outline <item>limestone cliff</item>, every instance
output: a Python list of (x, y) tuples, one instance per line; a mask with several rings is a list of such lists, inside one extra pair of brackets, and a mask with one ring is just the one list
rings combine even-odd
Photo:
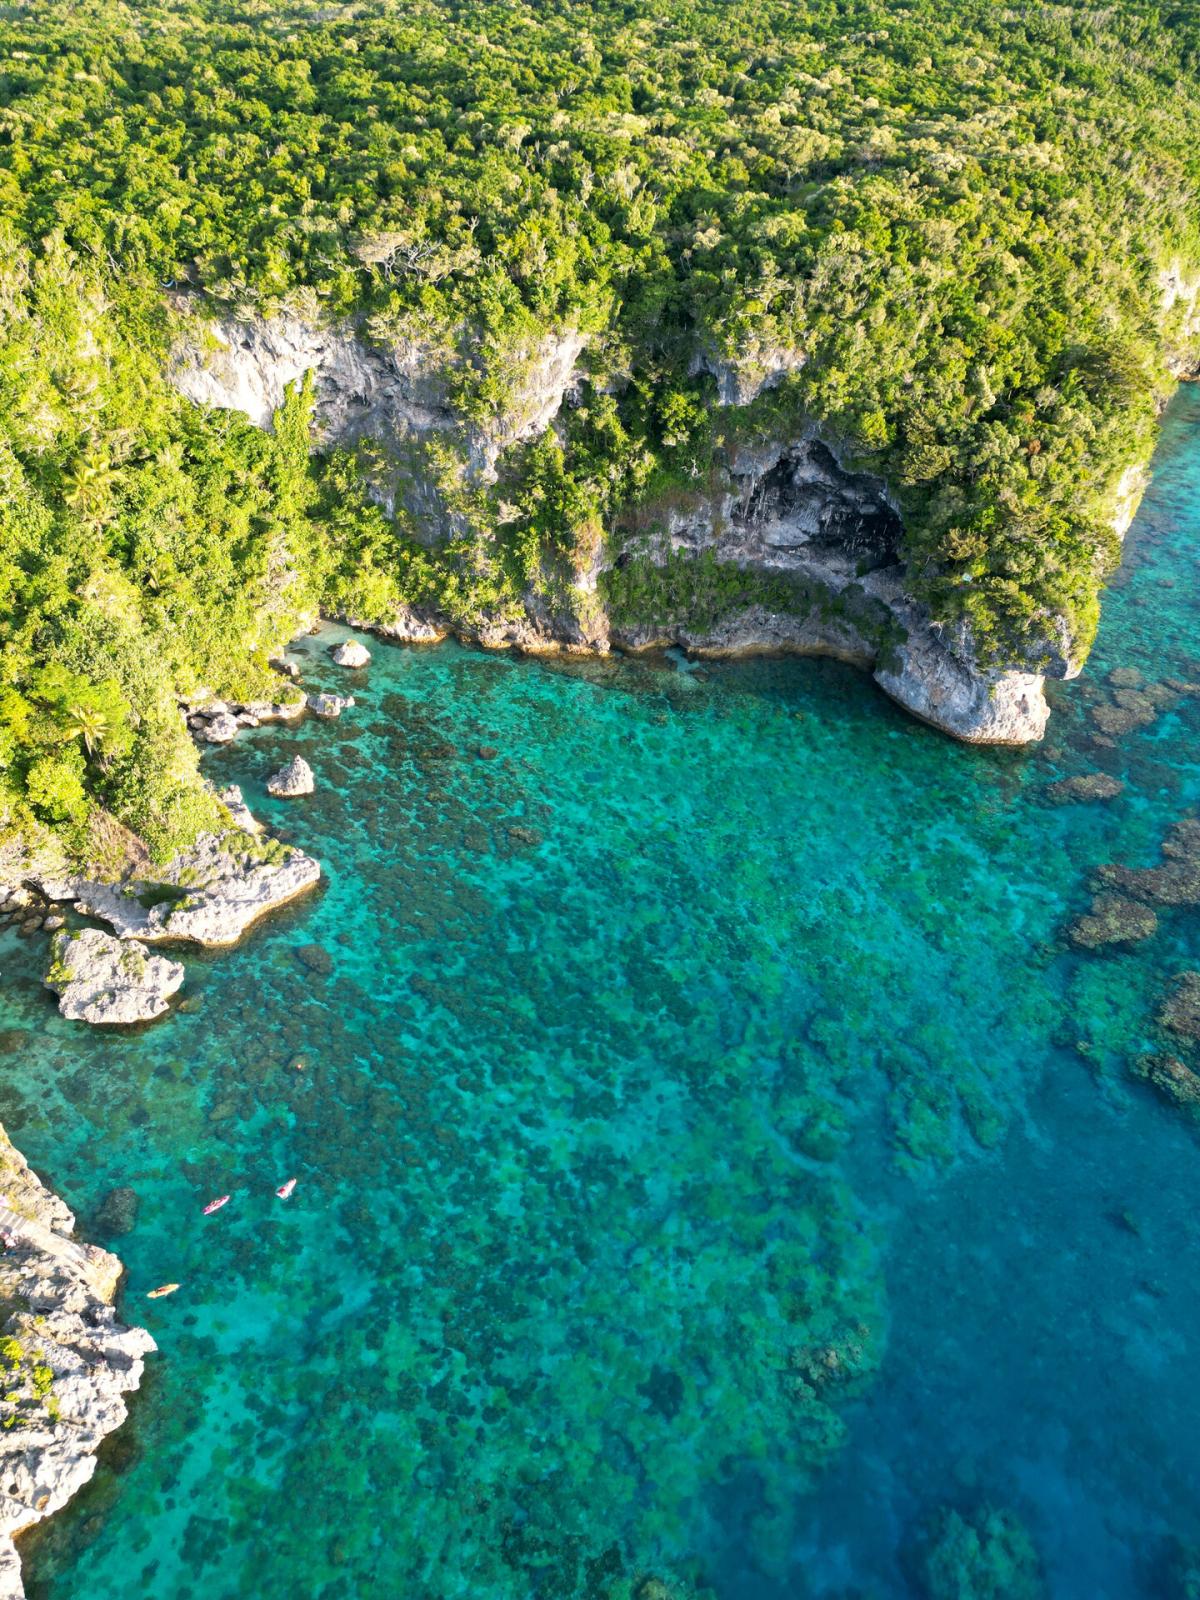
[(125, 1394), (139, 1386), (144, 1356), (156, 1347), (148, 1332), (119, 1323), (112, 1308), (122, 1264), (110, 1253), (71, 1239), (75, 1219), (65, 1205), (47, 1190), (0, 1128), (0, 1363), (4, 1370), (0, 1448), (0, 1600), (19, 1600), (24, 1593), (14, 1536), (60, 1509), (94, 1474), (96, 1448), (126, 1418)]
[[(408, 447), (438, 434), (462, 446), (468, 470), (477, 481), (492, 481), (499, 456), (513, 443), (538, 436), (551, 423), (576, 376), (576, 365), (587, 340), (577, 327), (565, 326), (510, 354), (511, 379), (504, 404), (466, 422), (451, 404), (455, 378), (473, 362), (469, 341), (461, 347), (413, 337), (391, 339), (386, 344), (367, 341), (348, 328), (321, 326), (297, 316), (210, 320), (198, 325), (198, 336), (183, 338), (175, 347), (167, 375), (179, 391), (199, 404), (240, 411), (259, 427), (268, 427), (288, 385), (313, 373), (317, 437), (324, 444), (347, 444), (370, 438), (388, 447), (401, 469), (412, 460)], [(390, 503), (398, 488), (414, 513), (438, 514), (428, 485), (411, 483), (412, 474), (401, 471), (396, 482), (380, 481), (381, 498)]]
[[(862, 664), (893, 699), (927, 723), (968, 742), (1022, 744), (1042, 738), (1048, 716), (1044, 676), (1072, 677), (1081, 664), (1054, 618), (1026, 661), (1002, 671), (981, 666), (966, 628), (940, 626), (910, 594), (902, 561), (900, 512), (885, 482), (850, 467), (813, 425), (796, 437), (730, 449), (704, 486), (629, 513), (574, 571), (532, 587), (519, 611), (455, 630), (488, 646), (602, 651), (677, 643), (700, 652), (728, 653), (767, 649), (836, 655)], [(513, 383), (502, 412), (483, 420), (457, 417), (451, 400), (455, 368), (470, 355), (402, 342), (378, 347), (348, 328), (320, 329), (299, 318), (212, 322), (201, 336), (195, 318), (175, 349), (168, 372), (182, 392), (199, 403), (239, 410), (266, 427), (287, 383), (312, 370), (319, 439), (328, 444), (376, 439), (396, 464), (392, 481), (373, 485), (387, 505), (402, 499), (430, 537), (439, 536), (439, 495), (407, 446), (433, 435), (457, 440), (476, 483), (493, 482), (505, 450), (552, 427), (564, 401), (587, 381), (577, 367), (586, 342), (577, 329), (558, 329), (513, 362)], [(613, 577), (632, 561), (666, 562), (688, 554), (758, 577), (777, 599), (780, 583), (792, 586), (786, 605), (751, 596), (718, 617), (682, 614), (630, 617), (606, 604)], [(715, 375), (721, 405), (742, 406), (783, 380), (802, 360), (795, 351), (753, 350), (734, 363), (701, 351), (693, 366)], [(353, 618), (397, 638), (432, 640), (449, 630), (443, 617), (405, 613), (391, 618)], [(1118, 519), (1127, 526), (1143, 482), (1135, 468), (1123, 483)]]

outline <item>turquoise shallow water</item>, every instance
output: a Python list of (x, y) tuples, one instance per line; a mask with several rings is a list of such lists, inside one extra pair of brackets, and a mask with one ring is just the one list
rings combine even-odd
[[(1194, 1402), (1198, 1145), (1181, 1114), (1128, 1077), (1167, 977), (1197, 960), (1197, 912), (1168, 912), (1155, 939), (1127, 953), (1076, 954), (1063, 941), (1097, 863), (1152, 864), (1168, 826), (1200, 797), (1200, 698), (1183, 697), (1151, 725), (1097, 748), (1092, 714), (1114, 667), (1200, 681), (1194, 553), (1200, 528), (1200, 392), (1177, 398), (1087, 677), (1058, 690), (1049, 743), (1036, 753), (968, 751), (907, 720), (851, 669), (825, 662), (543, 664), (461, 650), (377, 648), (339, 723), (258, 731), (206, 759), (213, 777), (241, 782), (253, 809), (323, 859), (326, 884), (221, 957), (188, 957), (185, 1010), (137, 1034), (101, 1037), (60, 1021), (39, 982), (41, 951), (5, 938), (0, 1118), (31, 1161), (129, 1265), (126, 1311), (152, 1329), (162, 1349), (93, 1486), (26, 1547), (31, 1594), (49, 1600), (258, 1600), (406, 1596), (619, 1600), (648, 1579), (733, 1600), (922, 1594), (913, 1552), (922, 1520), (938, 1505), (1013, 1507), (1037, 1544), (1054, 1597), (1159, 1596), (1169, 1539), (1200, 1540), (1200, 1438)], [(1126, 781), (1117, 801), (1053, 805), (1051, 780), (1101, 768)], [(272, 802), (262, 781), (297, 749), (318, 775), (310, 800)], [(106, 1233), (99, 1206), (116, 1185), (139, 1196), (132, 1231)], [(312, 639), (306, 684), (346, 685)], [(144, 1291), (170, 1278), (184, 1289), (156, 1303)], [(232, 1204), (206, 1219), (201, 1205), (229, 1189)]]

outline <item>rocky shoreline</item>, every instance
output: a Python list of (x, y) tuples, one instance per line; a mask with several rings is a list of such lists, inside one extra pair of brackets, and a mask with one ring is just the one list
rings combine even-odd
[(5, 1369), (4, 1394), (0, 1409), (0, 1600), (22, 1600), (24, 1589), (15, 1537), (60, 1509), (94, 1475), (98, 1446), (127, 1418), (125, 1395), (140, 1386), (145, 1356), (157, 1347), (147, 1331), (120, 1323), (112, 1306), (123, 1269), (113, 1254), (73, 1240), (74, 1216), (42, 1183), (0, 1127), (0, 1357)]

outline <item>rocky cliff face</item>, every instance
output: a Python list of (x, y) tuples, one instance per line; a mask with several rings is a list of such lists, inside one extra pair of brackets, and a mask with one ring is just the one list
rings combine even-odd
[(125, 1394), (139, 1386), (145, 1355), (156, 1347), (148, 1332), (120, 1324), (111, 1308), (122, 1266), (110, 1253), (72, 1240), (74, 1219), (67, 1207), (44, 1187), (0, 1128), (0, 1363), (5, 1368), (0, 1418), (0, 1600), (19, 1600), (24, 1593), (14, 1536), (60, 1509), (92, 1477), (99, 1443), (126, 1419)]
[(786, 613), (754, 608), (705, 630), (682, 626), (614, 634), (614, 643), (630, 645), (677, 643), (702, 653), (733, 653), (759, 648), (832, 655), (864, 665), (889, 696), (922, 720), (967, 742), (1021, 744), (1042, 738), (1048, 716), (1042, 677), (1034, 673), (984, 671), (976, 662), (967, 634), (940, 628), (907, 593), (898, 553), (902, 529), (899, 514), (883, 480), (848, 470), (815, 431), (804, 439), (740, 451), (732, 457), (720, 496), (701, 496), (689, 508), (670, 510), (652, 552), (705, 553), (753, 572), (791, 577), (828, 597), (809, 610)]
[(1200, 372), (1197, 359), (1197, 348), (1200, 343), (1200, 277), (1189, 278), (1179, 262), (1173, 262), (1159, 274), (1161, 316), (1167, 339), (1167, 364), (1171, 371), (1179, 378), (1195, 378)]
[[(450, 397), (456, 372), (472, 360), (471, 349), (448, 349), (410, 338), (381, 347), (365, 341), (348, 328), (319, 327), (294, 316), (206, 321), (199, 336), (182, 339), (173, 352), (167, 375), (178, 390), (198, 404), (240, 411), (259, 427), (268, 428), (289, 384), (313, 373), (316, 431), (322, 444), (351, 444), (363, 439), (375, 439), (403, 463), (411, 446), (438, 434), (463, 445), (468, 473), (481, 482), (493, 481), (498, 457), (512, 444), (541, 434), (557, 413), (571, 384), (587, 338), (575, 327), (559, 328), (511, 357), (514, 376), (503, 410), (465, 423), (454, 411)], [(416, 515), (437, 513), (428, 485), (411, 485), (412, 471), (400, 481), (379, 480), (380, 499), (390, 503), (399, 489), (415, 488), (408, 505)]]
[[(1080, 667), (1051, 621), (1035, 670), (991, 671), (979, 666), (966, 630), (940, 627), (906, 591), (898, 511), (883, 481), (851, 470), (813, 427), (801, 437), (736, 450), (704, 489), (631, 517), (566, 582), (548, 583), (527, 595), (523, 613), (477, 627), (469, 634), (483, 644), (532, 650), (638, 648), (677, 643), (693, 650), (720, 653), (775, 649), (838, 655), (867, 667), (887, 694), (921, 719), (967, 742), (1022, 744), (1042, 738), (1048, 716), (1043, 675), (1072, 676)], [(559, 330), (515, 364), (520, 376), (502, 417), (468, 424), (454, 415), (446, 354), (414, 347), (378, 350), (346, 330), (319, 330), (295, 319), (211, 323), (208, 342), (185, 339), (172, 357), (170, 374), (180, 390), (199, 403), (237, 409), (265, 427), (287, 383), (313, 370), (320, 437), (330, 444), (371, 437), (393, 448), (434, 433), (461, 438), (476, 481), (489, 482), (506, 447), (545, 431), (576, 384), (584, 338), (574, 329)], [(791, 580), (818, 597), (810, 606), (782, 608), (751, 602), (715, 621), (679, 616), (633, 621), (610, 618), (600, 596), (602, 572), (639, 558), (659, 562), (680, 554), (709, 557), (754, 575)], [(796, 352), (765, 350), (736, 365), (700, 354), (695, 368), (716, 374), (722, 404), (745, 404), (800, 364)], [(436, 529), (438, 497), (410, 466), (381, 498), (400, 498)], [(424, 641), (445, 635), (442, 618), (408, 614), (363, 620), (393, 637)], [(1120, 517), (1132, 516), (1142, 480), (1129, 476)]]

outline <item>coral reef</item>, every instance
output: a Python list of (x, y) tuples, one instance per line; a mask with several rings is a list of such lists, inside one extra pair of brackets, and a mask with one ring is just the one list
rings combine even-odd
[(930, 1521), (917, 1562), (921, 1591), (926, 1600), (1042, 1600), (1045, 1592), (1037, 1551), (1027, 1530), (1013, 1511), (985, 1505), (966, 1514), (950, 1507), (939, 1510)]

